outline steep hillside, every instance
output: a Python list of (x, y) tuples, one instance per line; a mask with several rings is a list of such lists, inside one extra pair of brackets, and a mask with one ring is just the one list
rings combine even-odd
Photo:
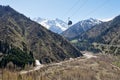
[(102, 21), (95, 19), (91, 18), (89, 19), (80, 21), (72, 26), (62, 33), (63, 36), (69, 39), (71, 39), (83, 33), (84, 32), (85, 32), (90, 29), (95, 25), (102, 23)]
[[(100, 55), (93, 55), (97, 57), (93, 57), (89, 58), (84, 57), (73, 59), (68, 60), (58, 63), (49, 64), (42, 67), (38, 70), (28, 72), (27, 74), (18, 74), (18, 72), (12, 72), (5, 69), (6, 70), (0, 70), (1, 74), (0, 75), (0, 79), (2, 80), (120, 80), (120, 56), (118, 57), (119, 56), (105, 55), (98, 54)], [(8, 78), (9, 76), (9, 79)]]
[(112, 20), (108, 22), (103, 23), (99, 25), (94, 26), (94, 27), (87, 32), (81, 35), (79, 39), (86, 39), (92, 42), (95, 41), (95, 42), (99, 42), (103, 43), (110, 44), (120, 45), (120, 16), (118, 16)]
[[(95, 26), (91, 29), (84, 33), (76, 37), (75, 40), (78, 40), (78, 42), (74, 44), (78, 46), (77, 47), (81, 48), (82, 47), (81, 44), (82, 43), (84, 42), (86, 45), (87, 47), (89, 43), (91, 46), (89, 48), (92, 46), (93, 47), (100, 49), (103, 53), (109, 53), (116, 54), (120, 54), (119, 50), (120, 52), (120, 16), (115, 17), (113, 20), (112, 20), (108, 22), (105, 22)], [(78, 45), (79, 44), (81, 45)]]
[[(37, 22), (32, 21), (28, 18), (12, 9), (11, 7), (7, 6), (0, 6), (0, 39), (1, 43), (6, 43), (10, 46), (10, 50), (12, 46), (13, 47), (19, 49), (25, 52), (32, 52), (34, 58), (39, 60), (42, 63), (58, 62), (71, 57), (76, 58), (74, 57), (82, 56), (82, 54), (74, 47), (67, 41), (62, 37), (61, 36), (50, 31), (46, 29), (42, 26), (41, 25), (36, 23)], [(5, 52), (1, 51), (2, 53), (2, 57), (6, 56), (5, 55)], [(9, 55), (8, 53), (7, 55)]]

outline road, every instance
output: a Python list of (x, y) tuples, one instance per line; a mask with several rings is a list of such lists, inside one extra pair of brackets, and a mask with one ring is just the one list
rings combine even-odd
[[(33, 69), (25, 71), (26, 70), (20, 71), (20, 74), (25, 74), (39, 70), (43, 67), (45, 66), (41, 64), (40, 64), (38, 60), (34, 61), (36, 62), (36, 65)], [(85, 59), (96, 58), (98, 57), (96, 55), (95, 57), (92, 53), (88, 52), (84, 52), (83, 57), (84, 55)], [(61, 64), (68, 62), (73, 61), (77, 58), (70, 58), (69, 60), (58, 62), (60, 63), (53, 63), (48, 65), (63, 65)], [(79, 56), (79, 58), (80, 58), (80, 57)]]
[(89, 52), (87, 52), (83, 54), (85, 58), (86, 57), (87, 59), (92, 58), (96, 58), (98, 57)]
[(40, 64), (39, 60), (35, 60), (35, 65), (36, 65), (33, 69), (29, 70), (25, 71), (27, 70), (20, 71), (20, 74), (26, 74), (31, 72), (36, 71), (43, 67), (45, 66), (41, 64)]

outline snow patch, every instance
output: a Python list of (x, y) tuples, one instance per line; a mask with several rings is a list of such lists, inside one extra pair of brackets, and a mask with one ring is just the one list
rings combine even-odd
[(33, 20), (37, 22), (46, 28), (56, 33), (60, 33), (59, 34), (68, 29), (68, 27), (67, 23), (66, 23), (63, 21), (59, 19), (54, 19), (52, 20), (48, 19), (44, 19), (37, 17), (39, 18), (34, 18)]
[(115, 17), (113, 17), (109, 18), (101, 19), (101, 21), (106, 22), (110, 21)]
[(90, 58), (96, 58), (98, 57), (89, 52), (87, 52), (83, 54), (85, 57), (89, 59)]
[(40, 60), (35, 60), (35, 64), (36, 66), (40, 66), (42, 64), (38, 61)]

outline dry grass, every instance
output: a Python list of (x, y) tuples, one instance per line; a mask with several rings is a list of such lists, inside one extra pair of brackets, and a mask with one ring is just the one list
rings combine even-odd
[[(21, 75), (16, 72), (11, 72), (7, 70), (4, 70), (3, 73), (3, 80), (120, 80), (120, 70), (114, 66), (112, 66), (112, 62), (119, 60), (117, 59), (119, 58), (115, 58), (111, 56), (102, 55), (97, 58), (86, 59), (82, 58), (81, 59), (79, 58), (74, 60), (61, 63), (62, 64), (47, 65), (39, 70), (34, 72), (23, 75)], [(2, 76), (0, 76), (1, 77), (0, 80), (2, 80)]]

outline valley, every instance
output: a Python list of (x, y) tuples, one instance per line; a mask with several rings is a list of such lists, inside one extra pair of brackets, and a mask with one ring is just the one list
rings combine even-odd
[[(117, 16), (111, 20), (105, 22), (101, 20), (92, 18), (85, 19), (77, 22), (77, 23), (72, 24), (72, 21), (70, 17), (68, 17), (68, 24), (60, 19), (58, 18), (50, 19), (38, 17), (31, 19), (30, 17), (26, 17), (24, 14), (20, 13), (8, 5), (6, 6), (0, 5), (0, 80), (120, 80), (120, 15)], [(70, 20), (71, 22), (69, 26), (69, 24)], [(41, 10), (41, 12), (39, 14), (43, 12)]]
[[(3, 76), (3, 80), (19, 80), (19, 79), (26, 80), (120, 80), (119, 73), (120, 75), (120, 66), (119, 66), (114, 63), (118, 62), (120, 63), (120, 62), (119, 62), (120, 58), (117, 56), (103, 54), (99, 54), (93, 55), (95, 54), (89, 53), (87, 52), (86, 54), (84, 51), (84, 56), (82, 57), (77, 58), (64, 61), (57, 63), (48, 64), (40, 67), (41, 66), (37, 66), (36, 69), (34, 67), (34, 71), (31, 71), (31, 70), (26, 73), (19, 74), (21, 73), (17, 72), (12, 73), (14, 72), (4, 70)], [(12, 77), (13, 75), (17, 75), (13, 77)], [(1, 77), (0, 79), (2, 80)], [(8, 78), (9, 76), (9, 79)]]
[[(36, 67), (33, 68), (33, 69), (26, 71), (20, 71), (20, 74), (25, 74), (29, 73), (34, 72), (41, 69), (41, 68), (47, 66), (45, 65), (38, 63), (40, 65), (37, 65), (37, 61), (36, 63)], [(82, 57), (77, 57), (79, 58), (70, 58), (69, 60), (58, 62), (60, 63), (54, 63), (46, 65), (49, 66), (47, 65), (52, 66), (54, 66), (52, 65), (57, 66), (64, 64), (62, 63), (72, 62), (70, 61), (75, 61), (76, 59), (80, 59)], [(94, 53), (87, 52), (82, 52), (84, 56), (83, 55), (84, 59), (94, 58), (96, 58), (98, 57), (93, 54)]]
[(74, 47), (71, 43), (61, 36), (60, 35), (49, 30), (48, 30), (41, 25), (33, 21), (22, 14), (16, 11), (12, 8), (9, 6), (0, 6), (0, 44), (0, 51), (2, 54), (0, 57), (0, 67), (3, 68), (1, 67), (5, 68), (8, 64), (12, 64), (14, 68), (15, 66), (24, 68), (27, 64), (28, 65), (34, 66), (34, 63), (36, 59), (40, 61), (40, 63), (45, 64), (55, 62), (65, 61), (63, 60), (68, 59), (71, 57), (74, 58), (82, 56), (82, 55), (78, 49)]

